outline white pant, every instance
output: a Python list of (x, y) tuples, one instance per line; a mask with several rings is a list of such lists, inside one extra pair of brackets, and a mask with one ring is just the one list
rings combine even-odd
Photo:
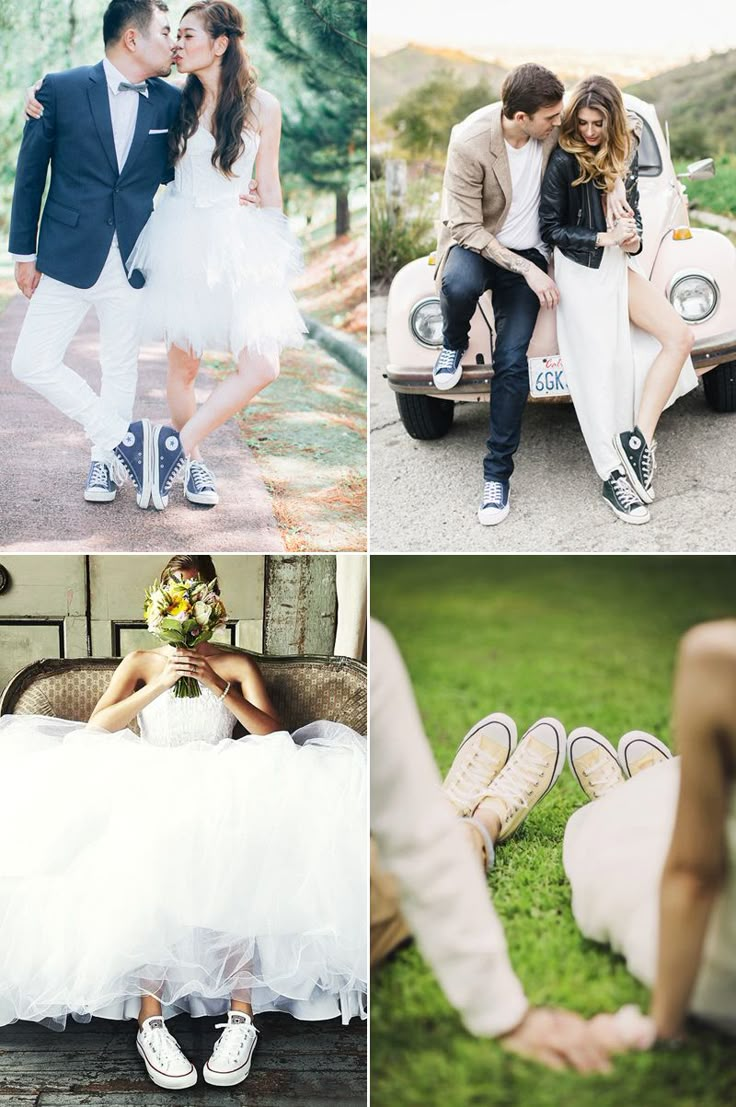
[[(60, 411), (81, 424), (93, 445), (92, 455), (95, 460), (104, 460), (125, 435), (132, 417), (136, 388), (139, 339), (139, 324), (142, 293), (129, 286), (117, 242), (113, 243), (98, 281), (90, 289), (80, 289), (43, 275), (31, 299), (21, 330), (12, 363), (13, 375), (43, 396)], [(100, 324), (100, 345), (101, 387), (99, 397), (79, 374), (64, 364), (63, 359), (67, 348), (82, 322), (90, 306), (94, 306)]]

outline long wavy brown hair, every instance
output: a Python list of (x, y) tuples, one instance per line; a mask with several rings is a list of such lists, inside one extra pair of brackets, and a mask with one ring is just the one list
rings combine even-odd
[[(599, 75), (593, 75), (582, 80), (575, 86), (563, 113), (559, 137), (559, 146), (576, 156), (581, 174), (572, 184), (577, 185), (591, 181), (601, 190), (610, 191), (618, 178), (625, 176), (630, 158), (631, 143), (626, 112), (620, 90), (610, 79)], [(604, 118), (600, 145), (596, 147), (589, 146), (580, 135), (578, 129), (578, 115), (582, 108), (589, 108), (599, 111)]]
[[(244, 44), (245, 27), (242, 15), (236, 6), (224, 0), (198, 0), (187, 8), (182, 18), (192, 13), (199, 16), (208, 35), (214, 40), (224, 34), (228, 39), (228, 45), (221, 59), (219, 90), (213, 117), (213, 130), (215, 145), (211, 160), (214, 167), (228, 177), (232, 176), (232, 166), (244, 150), (243, 134), (246, 124), (254, 121), (252, 106), (257, 83), (257, 75), (247, 55)], [(169, 134), (169, 153), (171, 164), (176, 164), (186, 151), (188, 140), (199, 127), (199, 115), (204, 98), (204, 87), (195, 74), (189, 74), (184, 85), (178, 118)]]

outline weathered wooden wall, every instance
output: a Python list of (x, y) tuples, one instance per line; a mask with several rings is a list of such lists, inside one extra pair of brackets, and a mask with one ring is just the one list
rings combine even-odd
[(332, 653), (336, 633), (337, 608), (336, 564), (334, 555), (295, 556), (269, 556), (266, 560), (266, 610), (264, 614), (264, 652), (272, 654), (311, 654), (328, 655)]

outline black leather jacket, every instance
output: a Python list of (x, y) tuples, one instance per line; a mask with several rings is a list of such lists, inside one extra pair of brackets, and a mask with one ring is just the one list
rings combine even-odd
[[(540, 228), (543, 241), (551, 247), (557, 247), (569, 259), (592, 268), (599, 268), (604, 249), (595, 245), (597, 234), (607, 230), (602, 203), (602, 192), (590, 181), (573, 187), (573, 181), (581, 174), (576, 156), (558, 147), (550, 157), (542, 184), (540, 208)], [(638, 155), (634, 154), (625, 183), (627, 200), (633, 211), (641, 245), (635, 253), (641, 253), (642, 223), (639, 208), (638, 177)]]

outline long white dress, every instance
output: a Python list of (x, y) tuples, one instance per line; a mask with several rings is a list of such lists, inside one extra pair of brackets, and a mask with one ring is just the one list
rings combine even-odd
[(231, 739), (235, 719), (223, 702), (203, 687), (200, 698), (177, 699), (167, 691), (140, 714), (140, 738), (128, 729), (111, 733), (44, 716), (5, 716), (0, 726), (0, 1025), (24, 1018), (62, 1029), (68, 1015), (84, 1022), (94, 1015), (112, 1018), (136, 1017), (143, 992), (160, 996), (166, 1016), (185, 1010), (196, 1015), (226, 1011), (231, 996), (252, 1001), (255, 1012), (277, 1010), (305, 1019), (364, 1016), (367, 978), (366, 741), (343, 725), (320, 721), (295, 732)]
[[(628, 311), (628, 268), (640, 271), (638, 264), (618, 247), (604, 247), (600, 268), (591, 268), (569, 259), (558, 249), (554, 249), (554, 279), (560, 291), (560, 300), (556, 311), (559, 348), (571, 397), (593, 463), (601, 480), (606, 480), (613, 470), (621, 468), (620, 458), (613, 445), (614, 435), (634, 428), (647, 375), (662, 346), (657, 340), (630, 322)], [(697, 386), (697, 376), (688, 357), (666, 406)]]
[(128, 272), (139, 268), (145, 275), (141, 324), (143, 341), (164, 340), (167, 346), (174, 344), (199, 356), (206, 350), (228, 351), (237, 356), (244, 348), (257, 353), (272, 353), (286, 346), (301, 346), (306, 328), (288, 284), (301, 269), (300, 247), (280, 209), (240, 205), (239, 195), (248, 193), (260, 136), (245, 130), (243, 150), (227, 177), (212, 165), (215, 137), (201, 125), (188, 141), (186, 152), (175, 167), (175, 179), (167, 187), (127, 261)]
[[(629, 972), (651, 988), (656, 974), (660, 880), (674, 825), (679, 786), (680, 758), (672, 758), (647, 769), (575, 812), (568, 822), (563, 847), (563, 863), (572, 888), (572, 908), (578, 927), (587, 938), (609, 945), (625, 958)], [(736, 788), (732, 792), (726, 827), (727, 846), (730, 864), (726, 881), (710, 918), (701, 964), (689, 1010), (731, 1034), (736, 1033)]]

